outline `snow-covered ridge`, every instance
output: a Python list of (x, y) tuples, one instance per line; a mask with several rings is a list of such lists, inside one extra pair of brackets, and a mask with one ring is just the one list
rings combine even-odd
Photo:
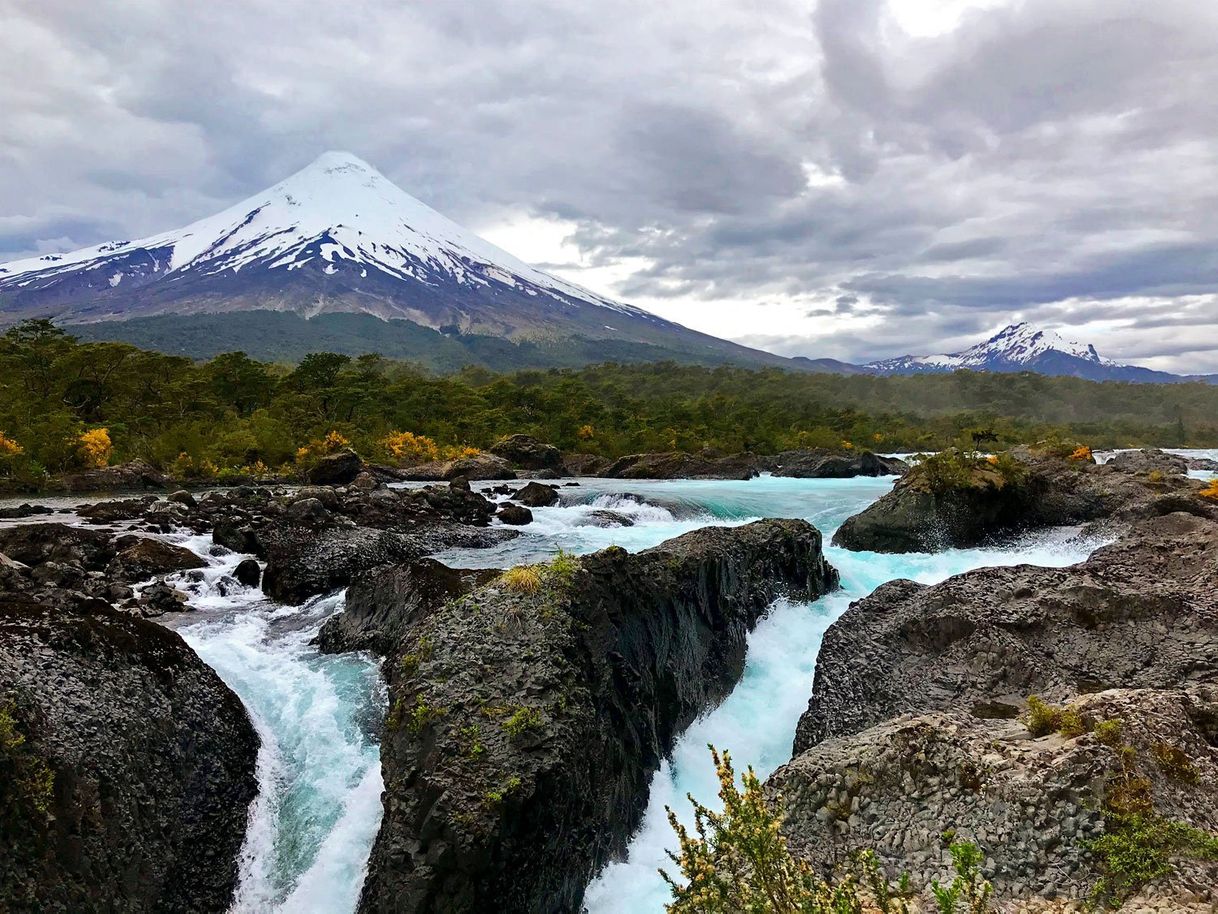
[(658, 322), (654, 315), (603, 297), (537, 269), (466, 230), (397, 187), (369, 164), (347, 152), (327, 152), (291, 177), (216, 214), (176, 230), (133, 241), (114, 241), (64, 254), (51, 254), (0, 265), (0, 288), (16, 289), (98, 270), (96, 286), (117, 287), (125, 278), (162, 282), (191, 277), (233, 274), (257, 264), (260, 269), (290, 271), (310, 265), (331, 275), (345, 263), (366, 276), (369, 269), (402, 280), (470, 286), (498, 283), (531, 295), (550, 296), (559, 307), (569, 298)]
[(1117, 366), (1116, 362), (1100, 356), (1093, 346), (1068, 341), (1055, 332), (1037, 329), (1025, 322), (1008, 326), (989, 339), (961, 352), (935, 355), (898, 357), (870, 363), (867, 368), (878, 371), (926, 370), (937, 371), (949, 371), (959, 369), (984, 369), (995, 366), (1028, 365), (1047, 355), (1058, 353), (1096, 365)]

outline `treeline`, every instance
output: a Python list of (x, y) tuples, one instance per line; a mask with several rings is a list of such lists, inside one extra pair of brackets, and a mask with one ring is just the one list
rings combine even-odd
[[(79, 341), (47, 321), (26, 321), (0, 335), (0, 473), (31, 475), (60, 472), (98, 461), (97, 430), (106, 429), (110, 448), (101, 459), (118, 462), (138, 457), (164, 468), (174, 465), (233, 471), (253, 466), (274, 469), (294, 462), (300, 449), (336, 433), (369, 458), (392, 459), (395, 432), (426, 436), (442, 446), (485, 447), (506, 433), (527, 432), (566, 449), (611, 455), (670, 449), (773, 452), (799, 447), (864, 448), (891, 451), (938, 449), (974, 431), (991, 432), (1001, 445), (1059, 436), (1099, 446), (1218, 446), (1218, 388), (1202, 384), (1146, 385), (1089, 382), (1070, 378), (969, 373), (885, 378), (652, 364), (494, 374), (478, 368), (443, 377), (379, 357), (314, 353), (293, 366), (257, 362), (236, 351), (200, 363), (119, 343)], [(92, 432), (93, 452), (81, 442)]]

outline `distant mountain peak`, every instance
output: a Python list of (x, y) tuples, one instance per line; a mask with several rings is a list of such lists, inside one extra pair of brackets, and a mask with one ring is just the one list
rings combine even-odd
[(1180, 380), (1177, 376), (1136, 366), (1125, 365), (1101, 356), (1093, 345), (1071, 342), (1052, 330), (1040, 329), (1027, 322), (1009, 324), (984, 341), (959, 352), (933, 355), (909, 355), (875, 361), (863, 366), (863, 370), (877, 374), (943, 373), (959, 370), (1006, 372), (1030, 371), (1050, 375), (1066, 375), (1098, 380), (1113, 380), (1170, 382)]
[[(69, 253), (49, 255), (0, 265), (0, 296), (73, 305), (68, 315), (84, 319), (119, 319), (153, 312), (133, 301), (135, 288), (157, 288), (159, 298), (170, 283), (206, 276), (216, 278), (252, 271), (259, 273), (345, 273), (349, 285), (374, 287), (376, 278), (435, 288), (449, 287), (454, 306), (460, 290), (504, 292), (503, 287), (562, 309), (575, 301), (657, 323), (667, 323), (647, 312), (604, 297), (531, 266), (467, 230), (402, 190), (368, 162), (347, 151), (328, 151), (282, 181), (218, 213), (178, 229), (134, 241), (109, 242)], [(403, 317), (428, 323), (425, 313), (400, 299), (418, 299), (401, 286), (396, 296), (381, 283), (375, 301), (331, 300), (316, 308), (314, 301), (286, 307), (282, 294), (275, 298), (274, 308), (312, 314), (332, 310), (368, 311), (382, 317)], [(433, 323), (463, 323), (456, 314), (437, 316)], [(80, 299), (101, 299), (80, 309)], [(97, 307), (113, 298), (110, 309)], [(122, 294), (108, 292), (123, 284)], [(178, 309), (158, 306), (159, 313)]]
[(1014, 364), (1028, 363), (1048, 353), (1057, 352), (1099, 364), (1117, 364), (1100, 356), (1092, 344), (1085, 345), (1067, 340), (1054, 331), (1039, 329), (1026, 321), (1009, 325), (984, 342), (954, 355), (967, 364), (974, 362), (980, 363), (998, 356)]
[[(799, 366), (785, 358), (717, 339), (596, 293), (523, 262), (414, 198), (357, 154), (330, 150), (278, 183), (214, 214), (178, 229), (131, 241), (113, 241), (63, 254), (51, 254), (0, 265), (0, 326), (29, 317), (48, 317), (75, 324), (105, 322), (112, 337), (123, 335), (119, 324), (145, 318), (155, 322), (156, 345), (183, 352), (207, 346), (181, 339), (207, 315), (274, 311), (306, 318), (357, 314), (410, 322), (443, 338), (467, 335), (475, 359), (506, 364), (562, 364), (564, 359), (672, 360)], [(518, 347), (491, 345), (486, 338), (530, 343), (524, 355)], [(375, 351), (379, 343), (373, 332), (364, 351)], [(250, 318), (243, 326), (269, 325)]]

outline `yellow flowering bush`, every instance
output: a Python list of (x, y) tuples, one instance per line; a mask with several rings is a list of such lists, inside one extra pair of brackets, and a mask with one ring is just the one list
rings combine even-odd
[(395, 431), (382, 439), (380, 443), (391, 458), (404, 464), (418, 464), (439, 460), (440, 451), (435, 441), (428, 437), (407, 432), (399, 432)]
[(108, 465), (113, 451), (113, 445), (107, 428), (99, 428), (82, 433), (77, 440), (79, 453), (85, 466), (91, 468), (101, 468)]
[(0, 458), (14, 457), (24, 453), (23, 447), (15, 440), (6, 436), (1, 430), (0, 433)]
[(296, 463), (299, 468), (308, 468), (321, 458), (333, 454), (350, 446), (349, 440), (336, 430), (332, 430), (320, 439), (316, 439), (297, 449), (295, 456)]
[(582, 440), (589, 440), (595, 437), (595, 430), (593, 426), (589, 424), (583, 424), (577, 431), (577, 437)]
[(1070, 455), (1071, 460), (1086, 462), (1093, 462), (1094, 460), (1092, 449), (1086, 445), (1079, 445)]
[(474, 457), (482, 453), (480, 449), (467, 445), (448, 445), (440, 449), (440, 457), (445, 460), (453, 460)]
[(1218, 501), (1218, 476), (1210, 481), (1206, 487), (1201, 490), (1199, 494), (1204, 498), (1209, 500)]

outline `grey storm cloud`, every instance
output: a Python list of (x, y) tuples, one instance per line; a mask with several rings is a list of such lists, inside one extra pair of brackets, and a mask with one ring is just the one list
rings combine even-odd
[[(1218, 5), (1208, 0), (1023, 0), (985, 4), (939, 34), (907, 35), (884, 0), (725, 0), (721, 2), (618, 0), (433, 3), (366, 0), (292, 8), (271, 0), (0, 1), (0, 258), (153, 233), (208, 214), (298, 169), (326, 148), (347, 148), (371, 161), (405, 189), (462, 222), (478, 227), (508, 212), (566, 221), (585, 265), (630, 264), (613, 295), (690, 304), (691, 313), (789, 298), (806, 320), (748, 338), (780, 352), (857, 358), (950, 348), (1017, 315), (1065, 327), (1106, 321), (1120, 326), (1106, 355), (1164, 359), (1162, 366), (1218, 370), (1218, 57)], [(868, 314), (884, 320), (864, 330), (853, 322)]]

